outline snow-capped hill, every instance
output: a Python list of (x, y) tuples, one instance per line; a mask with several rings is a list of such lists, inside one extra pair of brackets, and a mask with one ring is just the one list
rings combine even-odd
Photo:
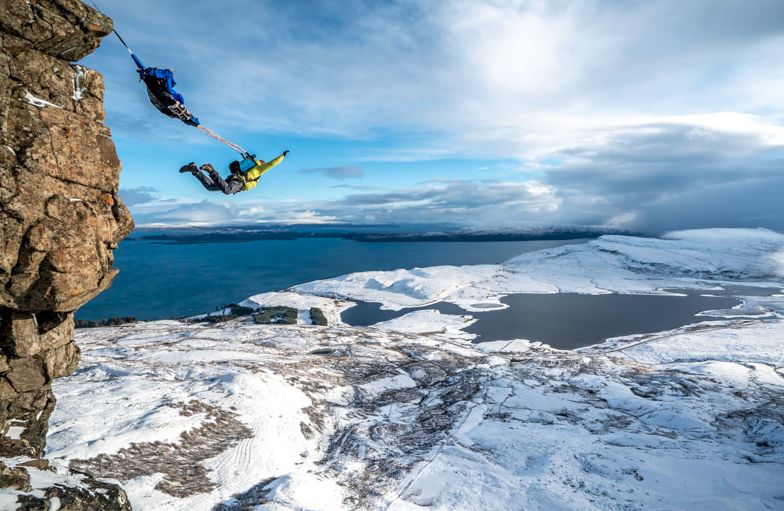
[(440, 301), (455, 303), (468, 311), (481, 312), (475, 305), (505, 307), (499, 301), (504, 295), (516, 293), (546, 293), (567, 292), (592, 294), (621, 293), (665, 294), (667, 289), (682, 288), (709, 289), (718, 285), (735, 281), (775, 285), (781, 282), (780, 252), (784, 250), (784, 235), (763, 229), (710, 229), (701, 231), (683, 231), (669, 234), (664, 239), (608, 235), (586, 243), (564, 246), (523, 254), (501, 265), (482, 265), (461, 267), (447, 266), (378, 272), (361, 272), (295, 286), (293, 290), (302, 294), (382, 303), (383, 308), (396, 309), (428, 305)]
[(383, 303), (386, 308), (395, 309), (422, 305), (441, 300), (447, 300), (457, 292), (487, 279), (500, 269), (498, 265), (457, 266), (445, 266), (376, 272), (365, 272), (353, 273), (332, 279), (316, 281), (293, 287), (296, 292), (309, 295), (339, 297), (363, 301), (375, 301)]
[(784, 235), (764, 229), (708, 229), (702, 230), (672, 232), (664, 235), (662, 239), (621, 236), (604, 236), (583, 245), (570, 245), (542, 252), (525, 254), (509, 261), (508, 266), (531, 273), (531, 264), (541, 260), (546, 264), (559, 263), (563, 266), (573, 268), (572, 272), (590, 275), (594, 269), (602, 273), (617, 272), (617, 277), (630, 278), (627, 273), (632, 272), (646, 277), (714, 279), (718, 280), (737, 278), (746, 280), (771, 278), (777, 276), (777, 269), (770, 256), (784, 248)]

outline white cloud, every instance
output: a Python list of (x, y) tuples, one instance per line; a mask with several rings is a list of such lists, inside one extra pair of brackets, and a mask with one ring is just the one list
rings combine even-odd
[(336, 167), (316, 168), (301, 169), (301, 172), (311, 174), (320, 174), (333, 179), (341, 180), (362, 178), (364, 175), (363, 169), (353, 166), (340, 166)]
[[(196, 110), (214, 122), (239, 129), (369, 137), (377, 128), (425, 131), (448, 142), (463, 142), (452, 146), (452, 154), (494, 151), (496, 156), (523, 157), (549, 150), (557, 138), (564, 145), (589, 142), (597, 129), (678, 116), (739, 112), (759, 115), (757, 123), (776, 125), (782, 114), (784, 57), (780, 50), (784, 15), (780, 1), (725, 2), (719, 7), (707, 0), (624, 3), (453, 0), (441, 2), (350, 3), (285, 9), (277, 5), (246, 2), (227, 10), (221, 5), (204, 5), (195, 13), (183, 12), (161, 32), (140, 6), (113, 6), (134, 41), (149, 51), (151, 62), (183, 67), (177, 72)], [(244, 31), (249, 16), (266, 27), (263, 35)], [(146, 102), (142, 91), (132, 91), (137, 102)], [(165, 5), (161, 20), (178, 7)], [(331, 18), (334, 31), (322, 23)]]
[[(243, 215), (247, 217), (311, 211), (328, 217), (356, 219), (438, 217), (493, 224), (521, 222), (606, 224), (653, 230), (726, 224), (784, 226), (781, 202), (784, 140), (784, 1), (764, 0), (612, 2), (521, 0), (471, 0), (315, 3), (237, 1), (231, 10), (217, 2), (183, 10), (178, 2), (156, 3), (159, 14), (151, 19), (138, 3), (113, 6), (121, 29), (144, 50), (152, 65), (174, 65), (194, 111), (230, 132), (258, 131), (369, 140), (389, 134), (407, 134), (405, 142), (367, 154), (365, 160), (408, 162), (442, 158), (506, 158), (520, 161), (521, 174), (516, 182), (458, 184), (348, 195), (341, 201), (278, 206)], [(127, 57), (121, 54), (122, 80), (109, 73), (110, 89), (129, 120), (118, 129), (135, 129), (150, 137), (163, 134), (149, 118), (149, 106), (139, 85), (129, 78)], [(214, 217), (243, 217), (242, 211), (223, 208), (209, 213)], [(520, 196), (505, 197), (506, 186)]]
[(317, 205), (318, 210), (348, 222), (371, 222), (381, 219), (390, 223), (446, 223), (487, 227), (534, 226), (560, 209), (561, 201), (554, 188), (536, 181), (514, 182), (500, 182), (496, 181), (476, 182), (461, 180), (425, 183), (414, 189), (402, 189), (383, 192), (353, 193), (340, 200), (324, 202)]
[[(603, 226), (651, 232), (718, 226), (784, 228), (784, 148), (768, 145), (765, 133), (720, 131), (687, 123), (645, 125), (605, 132), (603, 143), (571, 147), (552, 154), (557, 163), (539, 165), (534, 179), (526, 172), (508, 173), (506, 180), (447, 180), (426, 182), (410, 188), (343, 186), (347, 194), (338, 200), (300, 200), (253, 202), (251, 197), (222, 197), (200, 203), (165, 199), (152, 196), (150, 201), (133, 204), (132, 209), (139, 223), (222, 223), (245, 222), (307, 223), (326, 222), (450, 223), (480, 227), (526, 227), (557, 224)], [(702, 122), (703, 126), (714, 126), (722, 123)]]
[(777, 268), (777, 275), (784, 277), (784, 249), (772, 255), (772, 257)]
[(211, 226), (237, 224), (259, 224), (270, 223), (282, 225), (289, 224), (327, 224), (337, 222), (339, 219), (316, 210), (293, 206), (290, 202), (275, 202), (262, 205), (257, 203), (232, 203), (221, 200), (204, 199), (200, 201), (189, 201), (157, 200), (130, 206), (138, 227), (168, 226)]

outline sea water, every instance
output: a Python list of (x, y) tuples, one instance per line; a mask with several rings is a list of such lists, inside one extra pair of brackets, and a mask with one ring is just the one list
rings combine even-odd
[(238, 302), (254, 294), (284, 289), (297, 284), (334, 277), (351, 272), (446, 265), (468, 265), (501, 263), (519, 254), (567, 244), (580, 243), (586, 240), (556, 241), (445, 242), (364, 242), (335, 238), (303, 238), (291, 240), (263, 240), (236, 242), (183, 243), (163, 243), (139, 238), (123, 242), (115, 252), (115, 265), (120, 271), (112, 286), (77, 312), (77, 319), (104, 319), (116, 316), (129, 316), (147, 320), (181, 317), (212, 311), (227, 304)]

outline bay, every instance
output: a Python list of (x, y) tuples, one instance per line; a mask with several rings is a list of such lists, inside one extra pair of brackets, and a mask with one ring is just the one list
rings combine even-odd
[(142, 320), (149, 320), (182, 317), (211, 311), (226, 304), (238, 302), (254, 294), (284, 289), (301, 283), (334, 277), (351, 272), (446, 265), (465, 265), (501, 263), (519, 254), (567, 244), (585, 242), (581, 240), (414, 242), (366, 242), (335, 238), (308, 238), (211, 243), (161, 243), (140, 238), (123, 242), (115, 252), (115, 266), (121, 270), (112, 286), (78, 311), (76, 317), (82, 319), (97, 320), (126, 315)]

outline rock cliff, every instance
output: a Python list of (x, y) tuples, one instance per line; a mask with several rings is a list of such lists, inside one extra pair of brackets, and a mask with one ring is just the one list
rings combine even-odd
[(79, 351), (74, 342), (74, 311), (109, 286), (115, 274), (112, 251), (131, 230), (134, 222), (117, 195), (121, 166), (104, 117), (102, 75), (73, 62), (96, 50), (102, 37), (112, 32), (112, 20), (77, 0), (2, 0), (0, 11), (0, 284), (0, 457), (42, 457), (48, 421), (55, 402), (50, 385), (51, 380), (72, 373), (78, 363)]

